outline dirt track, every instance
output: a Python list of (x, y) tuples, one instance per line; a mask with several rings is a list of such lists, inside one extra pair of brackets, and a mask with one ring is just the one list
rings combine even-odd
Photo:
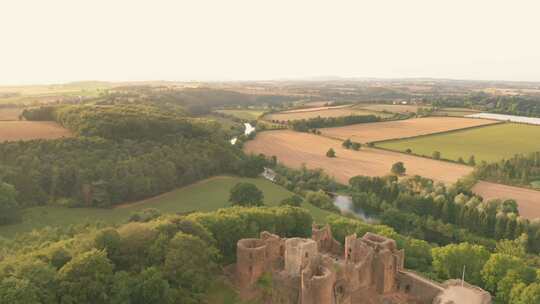
[(411, 137), (454, 130), (497, 123), (496, 121), (481, 119), (460, 118), (452, 117), (428, 117), (394, 121), (360, 124), (334, 128), (326, 128), (320, 129), (323, 135), (334, 138), (345, 139), (350, 138), (351, 140), (363, 143), (377, 141)]
[(472, 191), (480, 195), (485, 199), (492, 199), (496, 198), (505, 199), (515, 199), (518, 203), (518, 208), (521, 216), (529, 219), (540, 218), (540, 191), (529, 189), (498, 184), (484, 181), (480, 181), (473, 187)]
[(70, 131), (53, 122), (13, 121), (4, 121), (0, 123), (0, 142), (9, 141), (40, 139), (53, 139), (65, 137), (72, 137), (73, 135)]
[[(343, 149), (340, 141), (335, 140), (321, 136), (284, 130), (286, 131), (269, 131), (258, 134), (255, 140), (248, 141), (244, 148), (246, 152), (263, 153), (269, 156), (276, 155), (279, 161), (288, 166), (298, 168), (304, 163), (309, 168), (321, 168), (341, 182), (346, 184), (350, 178), (357, 175), (382, 176), (389, 174), (392, 164), (399, 161), (404, 162), (408, 175), (419, 175), (446, 183), (452, 183), (461, 177), (468, 174), (472, 171), (471, 167), (450, 163), (417, 157), (400, 153), (385, 151), (377, 149), (363, 148), (359, 151)], [(324, 155), (331, 146), (336, 152), (337, 158), (329, 158)]]

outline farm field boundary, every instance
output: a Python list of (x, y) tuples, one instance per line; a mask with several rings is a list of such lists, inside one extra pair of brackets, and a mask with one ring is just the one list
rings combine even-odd
[[(340, 127), (324, 128), (320, 129), (322, 135), (328, 137), (343, 140), (350, 139), (353, 141), (364, 143), (378, 143), (391, 141), (409, 139), (424, 136), (428, 136), (452, 131), (456, 131), (501, 123), (498, 121), (481, 119), (457, 117), (424, 117), (418, 118), (386, 121), (363, 124), (358, 124)], [(453, 127), (458, 123), (467, 123), (460, 127)]]

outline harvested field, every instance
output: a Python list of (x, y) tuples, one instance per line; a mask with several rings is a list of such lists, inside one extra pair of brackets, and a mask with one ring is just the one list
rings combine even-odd
[(55, 139), (65, 137), (72, 137), (73, 135), (70, 131), (53, 122), (15, 121), (4, 121), (0, 123), (0, 142), (9, 141), (40, 139)]
[[(476, 128), (426, 136), (378, 143), (377, 146), (382, 148), (399, 151), (404, 151), (411, 148), (413, 154), (431, 156), (435, 150), (440, 152), (442, 158), (457, 161), (460, 157), (466, 160), (472, 155), (474, 155), (477, 163), (481, 161), (491, 162), (498, 161), (504, 158), (509, 158), (517, 154), (524, 154), (532, 152), (540, 151), (540, 126), (535, 125), (508, 123), (499, 123), (499, 124)], [(437, 118), (440, 120), (444, 118)]]
[(485, 200), (498, 198), (503, 199), (513, 199), (517, 201), (520, 215), (526, 218), (531, 219), (540, 218), (540, 191), (505, 185), (482, 181), (480, 181), (473, 187), (472, 191), (482, 196)]
[(19, 120), (19, 117), (23, 110), (22, 108), (0, 108), (0, 121), (12, 121)]
[(264, 119), (269, 120), (287, 121), (294, 120), (308, 119), (318, 117), (338, 117), (354, 115), (374, 115), (382, 117), (387, 117), (392, 115), (381, 113), (355, 108), (349, 105), (345, 105), (346, 106), (326, 107), (310, 108), (293, 110), (270, 114), (265, 116)]
[[(343, 148), (340, 141), (321, 136), (286, 130), (282, 131), (269, 131), (258, 134), (255, 140), (248, 141), (245, 146), (245, 151), (249, 153), (262, 153), (268, 156), (275, 155), (282, 164), (299, 169), (304, 162), (308, 168), (322, 168), (330, 175), (334, 176), (340, 183), (347, 183), (350, 178), (357, 175), (382, 176), (389, 174), (392, 164), (399, 161), (404, 162), (408, 175), (419, 175), (446, 183), (452, 183), (461, 177), (470, 173), (473, 169), (466, 166), (417, 157), (404, 154), (369, 148), (363, 148), (359, 151), (348, 150)], [(329, 148), (333, 148), (336, 152), (337, 158), (326, 158), (326, 153)]]
[(412, 137), (423, 135), (479, 126), (497, 123), (496, 121), (480, 119), (476, 119), (452, 117), (427, 117), (425, 118), (419, 118), (403, 120), (382, 122), (361, 124), (352, 125), (334, 128), (326, 128), (320, 129), (323, 135), (343, 140), (349, 138), (353, 141), (364, 143), (369, 142)]
[(367, 110), (384, 112), (383, 111), (394, 113), (404, 113), (402, 114), (414, 112), (415, 113), (421, 106), (414, 105), (384, 104), (367, 104), (365, 105), (361, 104), (356, 107), (361, 108)]

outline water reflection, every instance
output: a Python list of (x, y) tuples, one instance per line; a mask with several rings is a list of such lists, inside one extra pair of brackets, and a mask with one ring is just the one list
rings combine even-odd
[[(244, 123), (245, 129), (244, 134), (247, 136), (256, 130), (255, 126), (254, 128), (250, 123)], [(237, 139), (239, 138), (235, 137), (230, 140), (231, 145), (235, 145), (237, 141)]]
[(344, 213), (349, 213), (353, 214), (364, 221), (370, 223), (377, 223), (378, 221), (376, 217), (368, 215), (365, 211), (360, 208), (355, 208), (353, 205), (351, 196), (342, 195), (338, 195), (334, 197), (334, 205), (340, 209)]

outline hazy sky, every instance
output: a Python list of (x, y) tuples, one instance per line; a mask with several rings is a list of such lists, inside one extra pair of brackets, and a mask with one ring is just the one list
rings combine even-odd
[(454, 0), (339, 1), (293, 0), (215, 0), (172, 1), (154, 0), (0, 0), (0, 84), (61, 82), (79, 80), (234, 80), (289, 78), (321, 76), (366, 77), (420, 77), (521, 80), (540, 81), (540, 1)]

